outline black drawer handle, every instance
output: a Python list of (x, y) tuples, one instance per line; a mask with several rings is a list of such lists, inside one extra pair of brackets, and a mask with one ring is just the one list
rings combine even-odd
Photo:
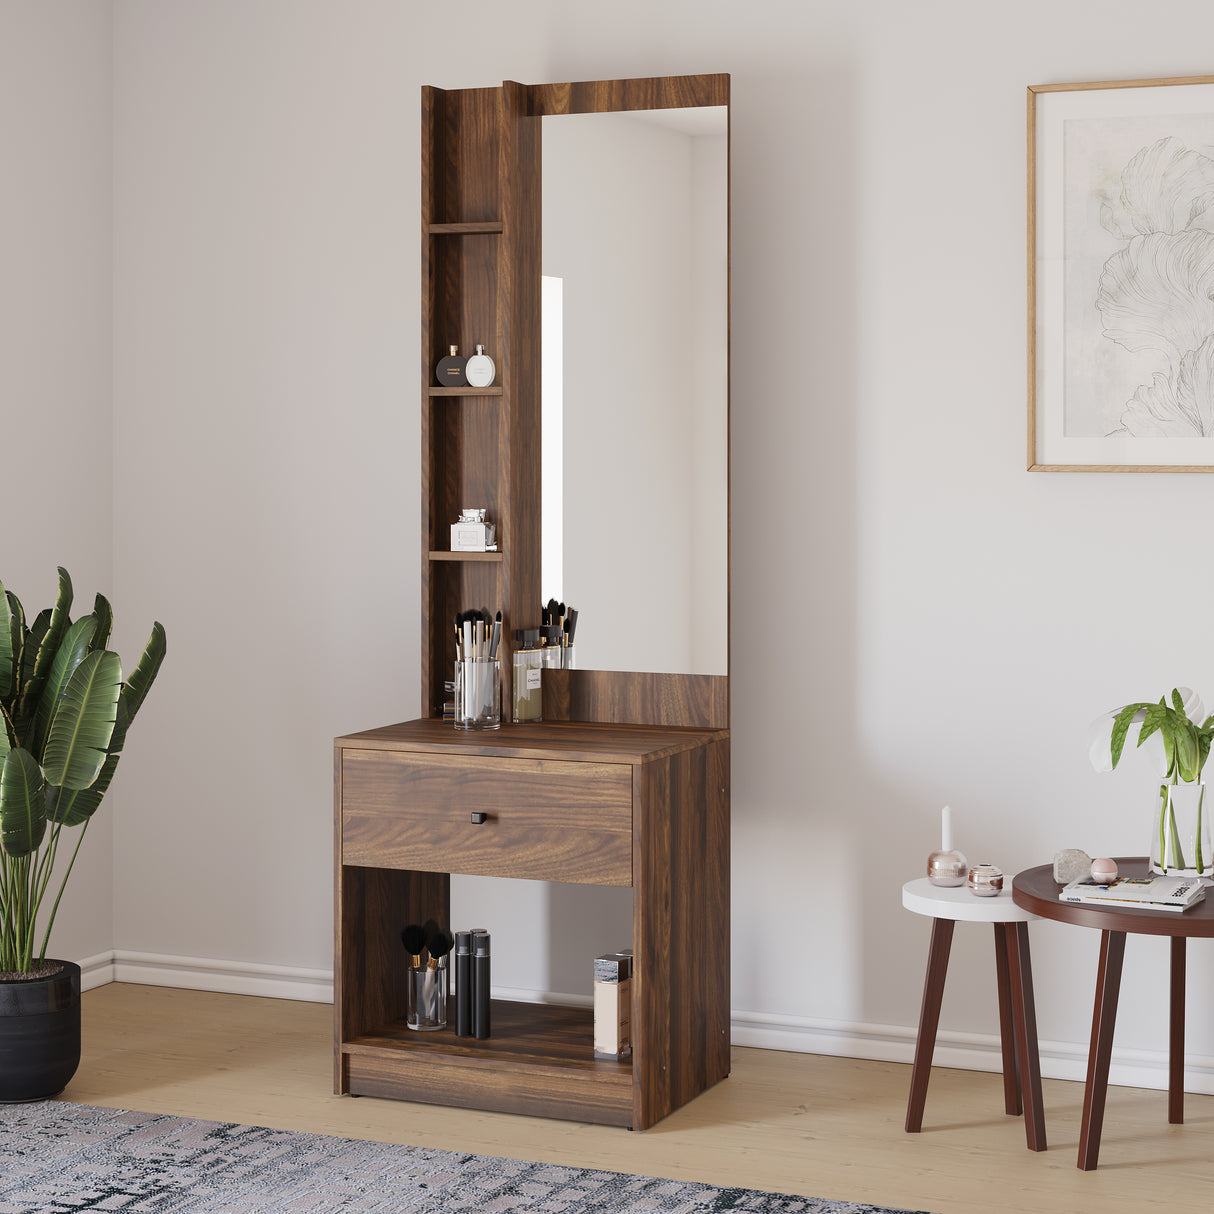
[(488, 820), (489, 815), (484, 812), (471, 812), (471, 824), (482, 824)]

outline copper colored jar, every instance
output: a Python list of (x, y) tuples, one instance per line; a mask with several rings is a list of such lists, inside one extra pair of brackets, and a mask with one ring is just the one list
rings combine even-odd
[(1001, 869), (989, 863), (982, 863), (974, 865), (970, 870), (968, 877), (968, 888), (974, 895), (982, 897), (990, 897), (999, 895), (1003, 888), (1004, 877)]

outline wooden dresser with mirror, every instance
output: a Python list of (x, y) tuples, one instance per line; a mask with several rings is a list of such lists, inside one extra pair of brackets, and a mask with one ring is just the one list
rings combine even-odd
[[(728, 75), (710, 75), (422, 92), (422, 700), (427, 717), (338, 738), (335, 743), (335, 1091), (645, 1128), (729, 1074), (728, 271)], [(449, 924), (451, 873), (632, 889), (632, 1056), (617, 1062), (593, 1057), (591, 1009), (495, 1000), (487, 1040), (406, 1029), (403, 925), (428, 919)], [(474, 607), (503, 612), (501, 729), (460, 731), (441, 718), (456, 655), (455, 615)], [(535, 625), (554, 579), (578, 611), (578, 668), (543, 671), (543, 723), (511, 724), (512, 630)], [(435, 364), (457, 342), (463, 355), (482, 343), (497, 363), (492, 387), (438, 387)], [(497, 552), (451, 552), (448, 529), (465, 507), (484, 507), (497, 528)], [(541, 282), (563, 282), (563, 339), (552, 339)], [(563, 378), (544, 363), (563, 340)], [(564, 391), (564, 435), (550, 405)], [(555, 559), (544, 547), (564, 527)], [(596, 127), (598, 114), (625, 121)]]

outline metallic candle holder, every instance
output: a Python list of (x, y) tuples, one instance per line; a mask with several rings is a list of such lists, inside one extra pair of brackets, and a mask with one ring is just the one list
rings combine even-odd
[(942, 845), (940, 850), (930, 854), (927, 861), (927, 876), (931, 884), (943, 887), (956, 887), (965, 884), (968, 867), (967, 859), (962, 853), (953, 849), (952, 842), (951, 809), (946, 805), (942, 810)]
[(968, 887), (971, 893), (980, 897), (989, 897), (998, 896), (1003, 888), (1004, 876), (1001, 869), (994, 865), (987, 863), (981, 863), (973, 866), (969, 872), (968, 881)]

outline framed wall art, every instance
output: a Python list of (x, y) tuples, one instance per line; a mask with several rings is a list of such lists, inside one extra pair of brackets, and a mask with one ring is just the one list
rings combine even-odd
[(1214, 77), (1033, 86), (1028, 89), (1028, 241), (1029, 351), (1028, 466), (1030, 470), (1158, 472), (1214, 472)]

